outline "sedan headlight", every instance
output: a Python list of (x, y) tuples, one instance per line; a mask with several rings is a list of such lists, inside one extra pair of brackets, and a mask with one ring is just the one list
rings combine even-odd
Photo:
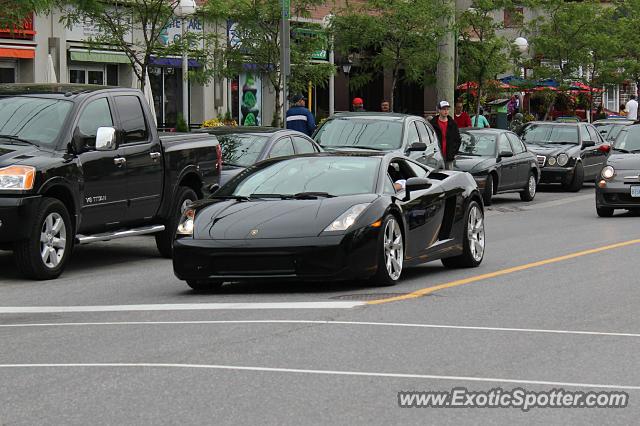
[(334, 220), (323, 232), (342, 231), (346, 230), (355, 223), (356, 220), (359, 216), (370, 204), (368, 202), (363, 204), (358, 204), (351, 207), (346, 211)]
[(569, 156), (567, 154), (563, 153), (562, 153), (557, 156), (557, 164), (562, 167), (566, 165), (567, 164), (569, 160)]
[(30, 190), (33, 188), (35, 179), (35, 168), (30, 166), (22, 166), (14, 165), (0, 169), (0, 190), (15, 190), (19, 191)]
[(602, 170), (601, 172), (601, 176), (605, 179), (612, 179), (615, 174), (615, 169), (611, 166), (605, 166)]
[(556, 158), (552, 156), (549, 156), (547, 162), (548, 165), (552, 166), (556, 165)]
[(186, 209), (181, 218), (176, 231), (177, 235), (187, 236), (191, 236), (193, 235), (195, 215), (195, 210), (191, 209)]

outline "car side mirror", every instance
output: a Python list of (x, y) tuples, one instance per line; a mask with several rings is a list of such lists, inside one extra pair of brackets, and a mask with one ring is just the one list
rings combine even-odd
[(611, 146), (608, 144), (603, 144), (597, 149), (601, 152), (605, 153), (609, 153), (611, 149)]
[(594, 141), (583, 141), (582, 146), (583, 149), (590, 147), (596, 146)]
[(514, 156), (513, 152), (509, 151), (501, 151), (498, 156), (500, 158), (512, 157)]
[(408, 201), (410, 198), (410, 193), (413, 191), (417, 191), (427, 189), (432, 186), (431, 180), (427, 178), (413, 177), (406, 180), (405, 186), (405, 197), (403, 201)]
[(418, 151), (424, 151), (427, 149), (427, 145), (425, 143), (421, 142), (414, 142), (408, 147), (407, 152)]
[(110, 151), (116, 149), (116, 130), (112, 127), (98, 127), (96, 135), (96, 140), (95, 149), (98, 151)]

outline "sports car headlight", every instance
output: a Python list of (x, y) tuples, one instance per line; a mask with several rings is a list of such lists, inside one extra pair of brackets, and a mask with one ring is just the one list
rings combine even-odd
[(549, 156), (547, 162), (548, 165), (553, 166), (556, 164), (556, 158), (552, 156)]
[(33, 188), (35, 179), (35, 168), (30, 166), (22, 166), (14, 165), (0, 169), (0, 190), (19, 190), (17, 191), (30, 190)]
[(342, 231), (346, 230), (353, 225), (358, 217), (370, 204), (368, 202), (363, 204), (358, 204), (351, 207), (346, 211), (334, 220), (323, 232)]
[(186, 209), (181, 218), (176, 231), (177, 235), (187, 236), (191, 236), (193, 235), (195, 215), (195, 210), (191, 209)]
[(562, 167), (566, 165), (567, 164), (569, 160), (569, 156), (567, 154), (563, 153), (557, 156), (557, 164)]
[(611, 166), (605, 166), (602, 170), (601, 172), (601, 176), (605, 179), (612, 179), (615, 174), (615, 169)]

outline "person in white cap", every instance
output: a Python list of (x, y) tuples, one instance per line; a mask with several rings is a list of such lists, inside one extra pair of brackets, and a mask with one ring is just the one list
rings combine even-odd
[(445, 100), (438, 102), (438, 115), (431, 120), (432, 125), (438, 138), (438, 141), (443, 158), (445, 162), (445, 169), (452, 170), (453, 166), (453, 162), (461, 144), (461, 139), (458, 126), (453, 118), (449, 116), (450, 104)]

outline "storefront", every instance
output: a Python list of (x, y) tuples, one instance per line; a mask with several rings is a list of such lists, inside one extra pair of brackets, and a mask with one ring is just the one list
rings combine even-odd
[(36, 33), (34, 27), (32, 14), (24, 19), (20, 26), (12, 30), (6, 29), (0, 29), (0, 83), (33, 82), (33, 73), (35, 53), (35, 44), (33, 40)]
[[(161, 128), (174, 128), (177, 122), (178, 114), (182, 114), (182, 95), (183, 91), (182, 70), (182, 58), (160, 58), (152, 57), (149, 69), (149, 75), (156, 113), (158, 126)], [(198, 63), (194, 60), (189, 60), (189, 69), (197, 67)], [(191, 99), (191, 91), (192, 85), (190, 82), (189, 87), (189, 99)], [(191, 105), (189, 114), (191, 117)], [(194, 122), (193, 118), (189, 121)]]

